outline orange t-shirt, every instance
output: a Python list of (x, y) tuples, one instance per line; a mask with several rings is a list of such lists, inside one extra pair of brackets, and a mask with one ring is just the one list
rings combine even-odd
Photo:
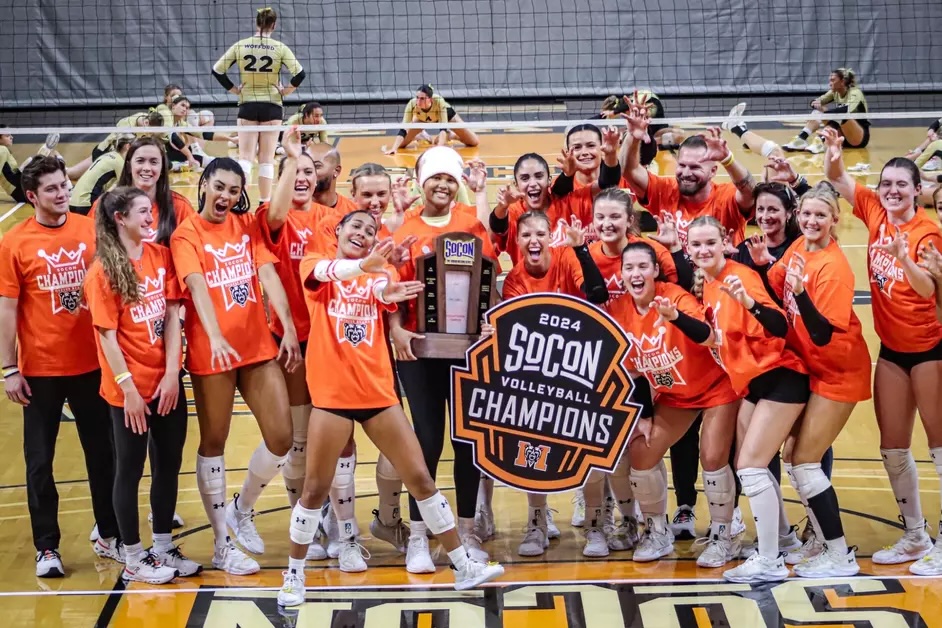
[(894, 351), (903, 352), (919, 352), (931, 350), (942, 341), (942, 326), (936, 321), (934, 297), (922, 298), (913, 289), (898, 261), (893, 256), (873, 246), (891, 242), (897, 231), (902, 231), (907, 238), (910, 258), (917, 262), (919, 248), (932, 241), (938, 250), (942, 250), (942, 235), (937, 224), (920, 208), (910, 221), (899, 226), (891, 224), (877, 193), (858, 183), (854, 195), (854, 214), (864, 222), (869, 232), (868, 247), (868, 267), (875, 330), (883, 345)]
[[(469, 233), (476, 236), (482, 240), (482, 256), (496, 261), (496, 256), (487, 231), (477, 218), (461, 211), (452, 211), (446, 224), (430, 226), (420, 214), (405, 220), (403, 224), (393, 235), (396, 244), (401, 244), (408, 236), (416, 236), (417, 240), (410, 246), (410, 259), (398, 269), (402, 281), (410, 281), (416, 278), (415, 260), (434, 251), (434, 242), (437, 237), (446, 233), (457, 232)], [(403, 314), (403, 328), (410, 330), (416, 330), (416, 300), (401, 303)]]
[[(188, 219), (176, 229), (171, 239), (171, 250), (176, 273), (185, 297), (191, 301), (185, 281), (190, 274), (203, 275), (222, 335), (242, 359), (231, 365), (236, 368), (272, 359), (277, 356), (278, 349), (270, 333), (265, 333), (267, 323), (257, 271), (262, 266), (279, 261), (266, 247), (254, 215), (248, 214), (237, 216), (230, 213), (222, 224), (211, 223), (197, 214)], [(209, 337), (194, 307), (188, 303), (184, 325), (187, 341), (187, 369), (196, 376), (215, 373), (212, 367)]]
[(88, 373), (98, 369), (91, 315), (82, 297), (82, 284), (96, 252), (96, 238), (94, 222), (86, 217), (70, 213), (63, 224), (57, 227), (44, 226), (31, 217), (9, 230), (0, 241), (0, 296), (17, 300), (16, 323), (19, 369), (24, 376), (67, 376)]
[(707, 321), (713, 326), (716, 345), (711, 352), (728, 374), (734, 390), (739, 394), (745, 394), (751, 381), (761, 374), (779, 367), (784, 367), (802, 373), (807, 373), (807, 369), (796, 354), (786, 346), (786, 339), (772, 336), (747, 309), (720, 288), (727, 276), (738, 276), (749, 295), (764, 307), (782, 312), (767, 291), (759, 274), (747, 266), (727, 259), (723, 269), (714, 280), (707, 279), (703, 286), (703, 303), (707, 310)]
[(300, 261), (300, 275), (311, 322), (311, 338), (316, 340), (317, 351), (308, 351), (306, 358), (306, 379), (313, 406), (325, 409), (358, 409), (385, 408), (398, 404), (391, 358), (387, 347), (383, 311), (396, 311), (396, 304), (383, 304), (372, 292), (379, 282), (387, 282), (385, 275), (364, 274), (347, 281), (320, 282), (315, 278), (315, 270), (319, 262), (338, 261), (313, 251)]
[[(658, 325), (659, 313), (652, 307), (644, 314), (639, 312), (634, 300), (630, 295), (624, 295), (609, 303), (608, 311), (625, 332), (631, 344), (627, 356), (632, 370), (644, 375), (649, 382), (659, 404), (680, 408), (711, 408), (734, 401), (740, 397), (733, 389), (728, 376), (715, 360), (709, 348), (693, 341), (672, 323)], [(705, 321), (705, 310), (695, 297), (675, 284), (657, 281), (654, 294), (669, 299), (682, 312), (698, 320)]]
[[(152, 399), (166, 370), (166, 353), (164, 337), (164, 325), (167, 302), (181, 300), (181, 291), (174, 270), (169, 249), (152, 243), (146, 243), (138, 272), (141, 299), (139, 303), (127, 304), (115, 293), (99, 260), (94, 261), (87, 275), (84, 290), (94, 326), (106, 330), (116, 330), (118, 344), (121, 349), (137, 390), (147, 402)], [(121, 387), (114, 382), (114, 374), (102, 350), (100, 335), (95, 333), (99, 364), (102, 368), (101, 395), (111, 406), (123, 407), (125, 395)]]
[[(554, 197), (545, 213), (549, 219), (552, 231), (551, 238), (551, 246), (556, 247), (565, 245), (567, 237), (564, 229), (560, 223), (561, 219), (570, 224), (574, 219), (580, 220), (586, 230), (586, 243), (592, 243), (597, 239), (593, 219), (593, 197), (591, 187), (584, 187), (560, 198)], [(530, 211), (523, 200), (513, 203), (508, 209), (508, 231), (504, 234), (494, 234), (499, 249), (507, 253), (515, 266), (520, 260), (520, 252), (517, 245), (517, 223), (520, 217)]]
[[(610, 297), (606, 307), (615, 299), (626, 293), (622, 277), (622, 258), (620, 254), (616, 256), (609, 256), (604, 251), (602, 241), (596, 241), (589, 246), (589, 252), (605, 280)], [(676, 283), (678, 279), (676, 265), (670, 251), (660, 243), (650, 239), (633, 235), (628, 235), (628, 243), (643, 242), (649, 245), (654, 249), (659, 267), (662, 273), (669, 282)]]
[(517, 263), (506, 276), (504, 281), (502, 296), (505, 300), (521, 295), (544, 292), (561, 293), (582, 298), (586, 297), (581, 288), (584, 282), (584, 275), (575, 253), (571, 247), (550, 247), (551, 259), (548, 271), (543, 277), (537, 278), (530, 275), (526, 268), (523, 260)]
[[(189, 200), (176, 192), (171, 192), (173, 206), (175, 214), (177, 226), (181, 224), (188, 218), (196, 213)], [(154, 202), (152, 205), (152, 214), (153, 222), (148, 233), (143, 240), (146, 242), (156, 242), (158, 231), (159, 214), (158, 205)], [(87, 216), (94, 220), (97, 208), (100, 202), (101, 196), (93, 204)]]
[[(337, 231), (337, 227), (343, 216), (335, 216), (329, 215), (323, 217), (316, 226), (316, 231), (314, 239), (309, 249), (318, 252), (330, 258), (336, 257), (338, 244)], [(377, 241), (387, 238), (392, 237), (392, 234), (384, 224), (380, 224), (375, 237)]]
[[(474, 206), (462, 203), (455, 203), (452, 207), (452, 211), (468, 214), (473, 217), (477, 218), (477, 208)], [(403, 215), (404, 216), (403, 221), (421, 214), (424, 209), (425, 205), (417, 205), (406, 210)]]
[[(857, 402), (871, 398), (870, 373), (870, 355), (862, 333), (861, 324), (853, 310), (854, 276), (846, 257), (834, 238), (825, 249), (808, 252), (803, 235), (797, 239), (767, 273), (770, 284), (782, 300), (789, 323), (788, 345), (796, 350), (808, 368), (812, 391), (828, 399), (843, 402)], [(812, 342), (786, 278), (787, 270), (793, 264), (804, 264), (803, 285), (816, 309), (835, 327), (830, 342), (822, 347)]]
[(733, 230), (732, 244), (737, 247), (745, 238), (746, 218), (741, 211), (736, 200), (736, 187), (731, 183), (720, 183), (712, 182), (712, 189), (706, 201), (702, 203), (695, 203), (688, 197), (680, 194), (676, 178), (649, 174), (646, 198), (641, 200), (641, 204), (655, 217), (666, 211), (674, 215), (681, 244), (686, 250), (688, 225), (694, 219), (703, 215), (713, 216), (722, 224), (727, 231)]

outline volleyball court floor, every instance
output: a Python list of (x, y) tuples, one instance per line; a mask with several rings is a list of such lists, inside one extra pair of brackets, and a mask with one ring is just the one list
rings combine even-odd
[[(68, 576), (60, 580), (36, 579), (24, 480), (21, 410), (3, 397), (0, 406), (0, 487), (0, 613), (9, 626), (132, 626), (250, 628), (274, 626), (456, 628), (484, 626), (559, 628), (633, 626), (942, 626), (942, 580), (910, 576), (906, 567), (874, 566), (868, 557), (901, 534), (897, 508), (881, 463), (872, 402), (860, 403), (835, 445), (834, 484), (840, 499), (848, 541), (857, 545), (862, 575), (853, 579), (825, 581), (792, 580), (769, 586), (725, 584), (720, 571), (697, 568), (692, 540), (676, 542), (674, 555), (655, 563), (633, 564), (630, 552), (614, 552), (605, 560), (583, 558), (581, 530), (569, 526), (572, 507), (569, 494), (549, 496), (562, 534), (540, 559), (523, 559), (515, 553), (525, 528), (526, 500), (515, 491), (498, 485), (493, 498), (498, 535), (484, 547), (506, 566), (506, 576), (493, 587), (456, 594), (444, 551), (433, 557), (440, 569), (432, 576), (413, 576), (404, 570), (404, 558), (388, 545), (365, 536), (363, 543), (371, 554), (368, 572), (357, 574), (340, 573), (336, 561), (309, 563), (307, 605), (292, 613), (281, 614), (274, 599), (287, 563), (289, 506), (278, 478), (259, 498), (256, 524), (267, 545), (260, 574), (237, 578), (211, 569), (169, 586), (121, 585), (119, 563), (97, 560), (87, 539), (93, 524), (84, 460), (66, 408), (54, 467), (60, 496), (61, 551)], [(489, 165), (489, 194), (509, 181), (517, 155), (536, 150), (553, 165), (562, 141), (561, 132), (522, 128), (482, 134), (479, 149), (460, 149), (466, 158), (477, 155)], [(212, 554), (212, 536), (197, 490), (194, 475), (198, 431), (189, 387), (191, 423), (185, 452), (177, 510), (187, 523), (174, 537), (189, 557), (208, 565)], [(923, 125), (901, 128), (875, 127), (869, 149), (845, 151), (846, 165), (871, 164), (859, 177), (875, 184), (881, 163), (906, 152), (925, 138)], [(873, 330), (865, 268), (866, 231), (845, 205), (839, 228), (840, 240), (857, 275), (857, 308), (874, 360), (878, 346)], [(337, 134), (336, 141), (343, 158), (342, 193), (351, 168), (368, 161), (405, 169), (413, 166), (418, 150), (385, 158), (379, 148), (392, 138), (377, 134)], [(239, 490), (250, 454), (258, 443), (258, 430), (248, 408), (238, 399), (226, 456), (230, 494)], [(357, 518), (366, 534), (377, 502), (374, 474), (377, 451), (358, 427)], [(923, 511), (931, 523), (940, 511), (939, 485), (921, 428), (917, 427), (913, 447), (918, 464)], [(0, 231), (4, 232), (28, 216), (31, 208), (0, 202)], [(796, 168), (814, 181), (821, 177), (823, 156), (803, 153), (793, 158)], [(783, 487), (788, 515), (794, 524), (804, 517), (798, 497), (786, 481)], [(174, 188), (195, 202), (197, 174), (174, 175)], [(453, 486), (449, 444), (439, 470), (439, 486), (451, 495)], [(71, 164), (90, 152), (91, 144), (61, 144), (59, 150)], [(762, 158), (737, 148), (737, 156), (760, 176)], [(696, 507), (698, 533), (703, 533), (710, 521), (702, 495)], [(140, 486), (141, 517), (146, 520), (150, 479), (146, 476)], [(795, 134), (794, 127), (762, 132), (782, 144)], [(657, 164), (662, 173), (673, 172), (673, 156), (661, 152)], [(745, 521), (751, 521), (747, 499), (742, 500)]]

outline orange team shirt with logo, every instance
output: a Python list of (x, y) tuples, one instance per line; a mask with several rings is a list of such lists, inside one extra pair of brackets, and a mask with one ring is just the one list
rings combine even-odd
[(305, 365), (307, 383), (313, 406), (325, 409), (358, 409), (385, 408), (398, 404), (391, 359), (387, 346), (383, 312), (396, 310), (396, 304), (384, 304), (377, 299), (373, 292), (379, 283), (389, 281), (383, 274), (364, 274), (347, 281), (320, 282), (315, 277), (315, 268), (319, 262), (333, 262), (337, 260), (312, 251), (300, 262), (300, 272), (311, 323), (311, 338), (316, 339), (318, 350), (308, 352)]
[[(429, 225), (420, 214), (406, 220), (393, 235), (396, 244), (400, 244), (410, 236), (416, 236), (416, 240), (409, 248), (410, 258), (398, 269), (402, 281), (410, 281), (416, 278), (415, 260), (424, 255), (434, 252), (436, 238), (441, 235), (453, 232), (469, 233), (482, 239), (482, 256), (496, 261), (497, 257), (485, 228), (476, 217), (461, 211), (452, 211), (446, 224)], [(416, 327), (416, 301), (412, 300), (402, 303), (403, 319), (402, 324), (405, 329), (414, 331)]]
[(715, 344), (712, 352), (718, 363), (726, 370), (735, 391), (739, 394), (745, 394), (751, 381), (762, 374), (781, 366), (802, 373), (807, 373), (807, 369), (795, 352), (786, 346), (786, 339), (772, 336), (747, 309), (720, 288), (727, 277), (735, 275), (740, 279), (747, 293), (758, 303), (767, 308), (783, 312), (769, 295), (759, 274), (747, 266), (727, 259), (723, 269), (714, 280), (707, 279), (703, 285), (703, 303), (707, 310), (707, 321), (714, 328)]
[(712, 182), (712, 189), (706, 201), (702, 203), (694, 203), (690, 198), (680, 194), (678, 182), (674, 177), (660, 176), (649, 174), (646, 198), (641, 200), (641, 204), (654, 216), (658, 218), (664, 211), (674, 215), (681, 244), (686, 251), (688, 225), (693, 219), (704, 215), (713, 216), (722, 224), (727, 231), (732, 231), (732, 244), (737, 247), (745, 238), (746, 218), (741, 211), (736, 200), (736, 187), (731, 183), (720, 183)]
[[(591, 187), (584, 187), (561, 198), (553, 198), (546, 212), (551, 228), (551, 247), (564, 246), (566, 242), (566, 233), (560, 221), (564, 221), (571, 224), (575, 218), (581, 221), (586, 230), (586, 242), (591, 243), (597, 240), (593, 220), (593, 197)], [(520, 260), (520, 252), (517, 245), (517, 223), (520, 217), (529, 211), (524, 201), (517, 201), (508, 207), (508, 231), (504, 234), (494, 234), (499, 249), (507, 253), (515, 266)]]
[(574, 251), (570, 246), (549, 248), (551, 259), (548, 271), (543, 277), (533, 277), (527, 270), (523, 260), (517, 263), (506, 276), (504, 281), (502, 296), (504, 300), (523, 295), (544, 292), (561, 293), (582, 298), (586, 297), (582, 289), (584, 281), (583, 272)]
[[(727, 374), (716, 362), (709, 348), (693, 341), (672, 323), (659, 322), (660, 316), (653, 306), (644, 314), (640, 313), (632, 296), (624, 295), (609, 303), (608, 311), (625, 332), (630, 342), (627, 358), (632, 370), (645, 376), (656, 396), (656, 403), (678, 408), (710, 408), (735, 401), (739, 396), (733, 389)], [(681, 312), (703, 322), (706, 317), (704, 308), (694, 296), (675, 284), (657, 281), (655, 285), (655, 295), (669, 299)]]
[(868, 249), (868, 269), (875, 329), (882, 344), (893, 351), (904, 352), (921, 352), (930, 350), (942, 341), (942, 326), (936, 321), (934, 297), (923, 298), (913, 289), (900, 264), (892, 255), (874, 247), (890, 243), (900, 230), (907, 238), (909, 258), (917, 262), (919, 249), (930, 242), (942, 251), (942, 237), (939, 228), (923, 210), (917, 209), (914, 217), (904, 225), (892, 225), (877, 193), (858, 183), (855, 188), (853, 213), (865, 223), (869, 232)]
[[(318, 224), (316, 228), (317, 232), (312, 246), (312, 250), (319, 252), (330, 258), (336, 256), (338, 243), (337, 232), (337, 227), (343, 216), (340, 215), (336, 216), (325, 216)], [(392, 232), (390, 232), (386, 225), (381, 223), (376, 233), (375, 237), (377, 241), (392, 237)]]
[[(270, 333), (265, 333), (267, 322), (257, 270), (268, 263), (277, 263), (277, 259), (266, 247), (254, 216), (249, 214), (239, 216), (229, 213), (223, 223), (215, 224), (195, 214), (178, 227), (171, 238), (171, 251), (176, 273), (185, 297), (191, 301), (185, 281), (190, 274), (203, 275), (222, 335), (241, 357), (240, 361), (232, 361), (233, 368), (270, 360), (277, 356), (278, 349)], [(187, 341), (187, 370), (196, 375), (213, 374), (209, 337), (193, 306), (188, 303), (184, 325)]]
[[(602, 241), (596, 241), (589, 246), (589, 252), (604, 278), (610, 297), (605, 307), (611, 304), (613, 300), (626, 293), (622, 276), (622, 256), (609, 256), (604, 251)], [(678, 279), (676, 265), (670, 251), (656, 241), (639, 236), (629, 235), (627, 243), (642, 242), (651, 246), (654, 250), (661, 272), (669, 282), (676, 283)]]
[(57, 227), (43, 226), (33, 216), (9, 230), (0, 241), (0, 296), (17, 300), (16, 315), (16, 329), (18, 348), (18, 365), (22, 374), (29, 377), (78, 375), (98, 370), (91, 315), (82, 296), (82, 285), (96, 253), (95, 222), (85, 216), (70, 213), (66, 215), (64, 224)]
[[(173, 206), (177, 225), (182, 224), (187, 218), (196, 213), (189, 200), (176, 192), (171, 192)], [(144, 242), (156, 242), (158, 231), (159, 215), (158, 204), (152, 203), (152, 214), (153, 222), (144, 238)], [(92, 206), (87, 216), (94, 220), (95, 216), (101, 197), (98, 198)]]
[[(808, 369), (812, 391), (830, 400), (842, 402), (857, 402), (871, 398), (870, 372), (870, 354), (862, 333), (862, 325), (853, 310), (854, 286), (854, 273), (836, 240), (832, 239), (826, 248), (810, 252), (806, 250), (805, 238), (801, 235), (767, 273), (769, 282), (783, 302), (786, 316), (789, 322), (788, 345), (796, 350)], [(811, 340), (786, 277), (787, 271), (793, 265), (803, 264), (803, 286), (818, 312), (827, 319), (834, 328), (831, 340), (827, 345), (817, 346)]]
[[(174, 270), (169, 249), (152, 243), (146, 243), (144, 249), (140, 267), (135, 269), (138, 276), (141, 299), (138, 303), (126, 304), (114, 291), (99, 260), (94, 262), (86, 278), (85, 293), (94, 326), (106, 330), (116, 330), (118, 344), (122, 351), (135, 386), (145, 401), (150, 401), (155, 395), (166, 368), (166, 354), (164, 336), (164, 326), (167, 302), (180, 301), (182, 294)], [(95, 333), (99, 364), (102, 368), (101, 395), (111, 406), (123, 407), (125, 395), (121, 387), (113, 381), (115, 375), (102, 351), (100, 335)]]

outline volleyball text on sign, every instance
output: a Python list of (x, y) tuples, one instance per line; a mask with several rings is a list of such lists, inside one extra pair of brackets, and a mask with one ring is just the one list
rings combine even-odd
[(561, 492), (582, 486), (592, 468), (611, 472), (620, 457), (635, 422), (639, 406), (628, 401), (634, 383), (622, 363), (630, 344), (621, 329), (606, 313), (574, 297), (561, 294), (530, 294), (503, 302), (488, 313), (488, 319), (495, 329), (494, 334), (476, 343), (468, 351), (466, 367), (452, 368), (452, 433), (456, 439), (474, 445), (476, 465), (488, 475), (508, 485), (530, 492)]

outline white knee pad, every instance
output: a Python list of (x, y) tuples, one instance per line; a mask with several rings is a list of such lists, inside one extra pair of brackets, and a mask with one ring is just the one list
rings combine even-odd
[(273, 179), (275, 174), (275, 169), (273, 163), (260, 163), (258, 170), (258, 174), (260, 178)]
[(802, 498), (807, 501), (825, 491), (832, 485), (821, 468), (821, 463), (809, 463), (794, 466), (792, 471), (797, 482), (797, 489), (800, 493)]
[(767, 490), (774, 490), (775, 483), (774, 478), (767, 468), (747, 468), (741, 469), (737, 473), (741, 481), (743, 494), (750, 498)]
[(455, 520), (454, 515), (447, 500), (440, 492), (436, 492), (435, 494), (427, 499), (416, 502), (423, 520), (428, 528), (433, 534), (438, 535), (455, 528)]
[(655, 467), (645, 470), (631, 469), (630, 478), (635, 500), (639, 502), (642, 512), (647, 515), (649, 514), (658, 515), (666, 514), (667, 502), (667, 487), (666, 466), (662, 459)]
[(253, 164), (254, 163), (248, 160), (239, 159), (238, 162), (244, 173), (247, 180), (251, 179)]
[(345, 488), (354, 485), (355, 465), (356, 465), (354, 456), (344, 457), (339, 458), (336, 466), (334, 478), (332, 484), (332, 488)]
[(197, 477), (198, 489), (201, 494), (210, 495), (220, 493), (225, 494), (226, 490), (225, 465), (223, 456), (211, 457), (205, 457), (197, 455)]
[(713, 471), (708, 471), (704, 470), (702, 474), (704, 485), (704, 491), (710, 503), (720, 506), (732, 503), (735, 498), (735, 482), (732, 469), (727, 465), (720, 469)]
[(778, 148), (778, 144), (770, 140), (766, 140), (763, 144), (760, 151), (762, 156), (767, 157)]
[(322, 518), (320, 509), (309, 509), (305, 508), (298, 502), (291, 513), (290, 538), (295, 544), (308, 545), (314, 541), (320, 527)]

